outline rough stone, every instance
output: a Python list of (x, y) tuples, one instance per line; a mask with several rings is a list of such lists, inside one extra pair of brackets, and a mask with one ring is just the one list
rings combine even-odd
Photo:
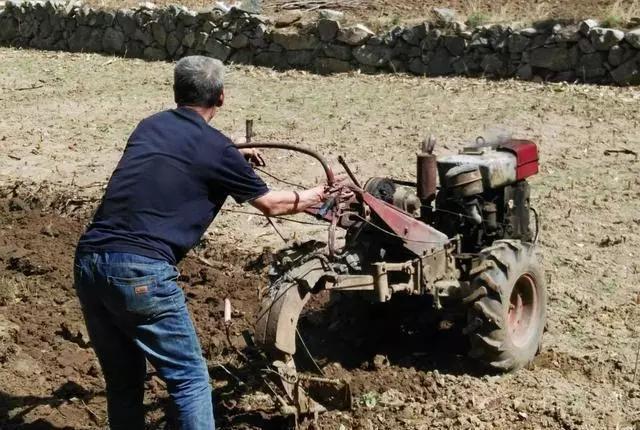
[(166, 43), (167, 33), (164, 27), (158, 22), (153, 22), (151, 25), (151, 32), (153, 36), (153, 39), (161, 46), (165, 46)]
[(608, 54), (608, 62), (610, 65), (615, 67), (618, 66), (624, 62), (625, 52), (624, 48), (618, 45), (614, 45), (610, 50)]
[(144, 53), (145, 45), (141, 42), (132, 40), (127, 43), (126, 47), (125, 56), (131, 58), (144, 58)]
[(593, 53), (581, 56), (578, 61), (576, 68), (576, 73), (577, 77), (585, 81), (587, 81), (604, 76), (606, 74), (606, 70), (604, 66), (603, 53)]
[(429, 28), (427, 23), (423, 23), (409, 28), (404, 29), (400, 37), (407, 43), (414, 46), (419, 46), (421, 41), (426, 37)]
[(183, 46), (190, 48), (194, 46), (196, 39), (196, 33), (192, 32), (188, 32), (184, 37), (182, 41)]
[(381, 46), (374, 46), (364, 45), (353, 50), (353, 56), (359, 63), (370, 66), (381, 67), (388, 63), (391, 57), (391, 49)]
[(209, 36), (209, 34), (202, 32), (198, 32), (195, 37), (195, 42), (192, 48), (198, 51), (203, 51), (208, 40)]
[(452, 67), (454, 71), (455, 74), (461, 75), (465, 75), (470, 73), (470, 70), (468, 66), (467, 61), (463, 58), (459, 58), (452, 62)]
[(352, 48), (349, 46), (340, 45), (332, 44), (324, 44), (323, 49), (324, 55), (338, 59), (347, 61), (352, 58)]
[(84, 50), (91, 36), (91, 28), (87, 26), (80, 26), (71, 35), (68, 40), (68, 47), (71, 52), (80, 52)]
[(595, 53), (596, 49), (594, 48), (592, 43), (587, 39), (583, 38), (579, 40), (577, 45), (581, 52), (588, 54)]
[(576, 42), (580, 40), (581, 36), (578, 26), (574, 25), (569, 25), (571, 26), (561, 27), (555, 31), (551, 39), (558, 43), (563, 43)]
[(451, 56), (449, 52), (444, 47), (440, 47), (431, 55), (428, 62), (426, 62), (428, 70), (428, 74), (434, 76), (438, 76), (451, 74), (453, 71), (451, 64)]
[(330, 9), (321, 9), (323, 10), (319, 10), (318, 15), (320, 19), (323, 19), (337, 21), (342, 21), (344, 18), (344, 13), (342, 12)]
[(363, 25), (359, 24), (354, 26), (349, 27), (341, 28), (337, 33), (336, 39), (341, 42), (354, 46), (363, 44), (365, 42), (375, 34)]
[(456, 20), (457, 16), (456, 12), (454, 10), (447, 8), (433, 8), (432, 11), (437, 23), (445, 25), (452, 23)]
[(147, 46), (152, 44), (153, 42), (153, 36), (150, 31), (144, 31), (140, 28), (136, 28), (136, 29), (132, 36), (131, 37), (132, 40), (141, 42), (143, 45)]
[(579, 26), (579, 30), (584, 36), (588, 36), (590, 32), (593, 28), (598, 27), (599, 25), (598, 21), (591, 19), (586, 19), (588, 20), (581, 21), (578, 26)]
[(606, 28), (596, 27), (591, 29), (589, 33), (589, 37), (595, 49), (601, 51), (608, 51), (612, 47), (617, 44), (624, 39), (625, 35), (623, 31), (614, 29)]
[(539, 33), (537, 29), (532, 27), (528, 27), (520, 30), (519, 30), (517, 34), (527, 37), (533, 37), (537, 35)]
[(286, 54), (287, 61), (289, 65), (297, 67), (308, 67), (312, 64), (314, 55), (314, 51), (303, 50), (299, 51), (287, 51)]
[(418, 75), (426, 75), (428, 71), (428, 67), (424, 64), (420, 58), (413, 58), (409, 63), (408, 67), (411, 72)]
[(241, 33), (239, 33), (234, 36), (229, 43), (229, 47), (230, 46), (235, 49), (241, 49), (246, 47), (249, 46), (249, 39), (245, 34)]
[(493, 54), (484, 56), (480, 64), (483, 71), (486, 74), (494, 76), (504, 76), (506, 73), (506, 65), (504, 59), (498, 54)]
[(123, 31), (124, 34), (129, 36), (133, 35), (137, 27), (133, 12), (134, 11), (128, 10), (118, 10), (116, 13), (115, 19), (117, 23)]
[(535, 49), (531, 52), (530, 63), (533, 67), (545, 68), (554, 71), (563, 71), (572, 68), (575, 64), (575, 59), (569, 49), (561, 47), (544, 47)]
[(467, 45), (467, 41), (463, 38), (458, 36), (443, 36), (443, 42), (445, 47), (452, 55), (456, 56), (460, 56), (464, 54)]
[(148, 47), (144, 50), (143, 54), (143, 58), (147, 60), (154, 61), (161, 61), (166, 59), (167, 58), (166, 51), (163, 49), (152, 47)]
[(507, 44), (509, 52), (514, 53), (520, 53), (526, 50), (527, 47), (529, 46), (530, 40), (529, 38), (519, 33), (515, 33), (508, 37)]
[(220, 41), (227, 43), (231, 41), (233, 39), (234, 35), (232, 32), (224, 30), (219, 30), (215, 32), (211, 35), (211, 36)]
[(178, 39), (175, 32), (171, 32), (167, 37), (166, 44), (166, 49), (169, 56), (169, 57), (173, 57), (176, 53), (176, 52), (181, 45), (181, 40)]
[(626, 33), (625, 38), (626, 41), (633, 47), (637, 49), (640, 49), (640, 28), (638, 29), (632, 30)]
[(123, 52), (124, 50), (125, 35), (121, 31), (114, 28), (110, 28), (105, 31), (102, 41), (102, 45), (104, 52), (112, 54), (118, 54)]
[(231, 53), (231, 48), (225, 45), (218, 40), (210, 37), (207, 41), (204, 49), (207, 55), (218, 59), (222, 61), (226, 61)]
[(531, 80), (533, 77), (533, 70), (531, 66), (532, 65), (526, 64), (518, 68), (516, 75), (519, 79), (524, 80)]
[(232, 54), (230, 58), (229, 57), (229, 62), (237, 64), (244, 64), (248, 65), (253, 64), (253, 56), (254, 58), (253, 52), (249, 49), (240, 49)]
[(319, 44), (318, 38), (312, 34), (303, 34), (296, 31), (286, 30), (288, 31), (277, 30), (272, 33), (272, 40), (281, 46), (286, 50), (312, 50), (318, 48)]
[(289, 66), (286, 57), (283, 53), (269, 52), (263, 52), (254, 56), (254, 63), (259, 66), (276, 68), (277, 69), (284, 69)]
[(611, 76), (614, 82), (620, 85), (636, 85), (640, 84), (640, 67), (636, 60), (632, 60), (623, 64), (616, 68), (611, 71)]
[(325, 19), (321, 19), (317, 25), (317, 29), (321, 40), (327, 42), (334, 40), (338, 31), (340, 28), (339, 22), (332, 20)]

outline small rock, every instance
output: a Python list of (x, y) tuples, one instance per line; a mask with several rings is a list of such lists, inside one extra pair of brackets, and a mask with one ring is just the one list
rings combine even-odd
[(588, 36), (590, 32), (593, 28), (598, 27), (599, 25), (598, 21), (592, 19), (588, 19), (579, 23), (579, 30), (584, 36)]
[(545, 68), (554, 71), (562, 71), (567, 70), (573, 67), (576, 61), (572, 54), (571, 50), (561, 47), (535, 48), (531, 53), (530, 64), (535, 67)]
[(616, 45), (611, 48), (611, 49), (608, 54), (608, 60), (609, 64), (615, 67), (620, 65), (624, 61), (625, 51), (621, 46), (617, 45)]
[(249, 44), (249, 38), (244, 34), (240, 33), (235, 35), (234, 35), (229, 44), (232, 48), (239, 49), (246, 48)]
[(537, 35), (538, 34), (538, 30), (532, 27), (527, 27), (529, 28), (525, 28), (518, 31), (517, 34), (527, 37), (533, 37)]
[(7, 318), (0, 314), (0, 339), (4, 342), (14, 339), (16, 335), (20, 328), (18, 325), (8, 320)]
[(420, 42), (425, 38), (428, 31), (429, 27), (427, 23), (423, 23), (413, 27), (407, 28), (402, 31), (401, 37), (404, 41), (410, 45), (415, 46), (419, 46)]
[(406, 400), (406, 396), (401, 392), (396, 389), (392, 388), (382, 393), (379, 399), (379, 403), (383, 406), (390, 407), (395, 407), (402, 406)]
[(218, 59), (222, 61), (226, 61), (229, 56), (231, 52), (231, 48), (225, 45), (221, 42), (214, 38), (209, 38), (205, 46), (205, 52), (210, 56)]
[(640, 29), (636, 29), (630, 31), (626, 33), (625, 38), (626, 41), (632, 46), (637, 49), (640, 49)]
[(592, 46), (594, 45), (587, 39), (583, 38), (578, 41), (578, 45), (577, 45), (581, 52), (588, 54), (595, 53), (596, 49)]
[(344, 18), (344, 13), (342, 12), (330, 9), (321, 9), (318, 13), (319, 18), (322, 19), (330, 20), (335, 21), (342, 21)]
[(323, 51), (326, 56), (334, 58), (345, 61), (351, 60), (352, 56), (352, 48), (349, 46), (329, 44), (323, 45)]
[(286, 50), (313, 50), (318, 47), (319, 43), (317, 36), (310, 34), (304, 34), (297, 31), (285, 30), (279, 30), (272, 33), (272, 37), (273, 41), (281, 46)]
[(384, 66), (389, 60), (391, 56), (391, 50), (388, 48), (380, 46), (374, 46), (364, 45), (353, 50), (353, 57), (360, 63), (366, 65), (378, 67)]
[(387, 357), (383, 355), (379, 354), (375, 355), (372, 362), (372, 366), (374, 370), (380, 370), (390, 366), (390, 363)]
[(466, 47), (467, 43), (465, 39), (461, 37), (457, 36), (444, 36), (444, 46), (452, 55), (456, 56), (460, 56), (464, 54)]
[(451, 9), (447, 8), (433, 8), (432, 11), (435, 17), (437, 23), (442, 24), (449, 24), (455, 21), (457, 17), (457, 15), (455, 11)]
[(29, 207), (27, 203), (23, 200), (17, 197), (15, 197), (10, 200), (8, 205), (10, 211), (25, 211), (29, 209)]
[(516, 33), (509, 36), (507, 44), (508, 46), (509, 52), (514, 53), (520, 53), (524, 51), (528, 46), (530, 42), (530, 38), (518, 33)]
[(621, 65), (615, 69), (611, 71), (611, 75), (614, 81), (615, 82), (620, 85), (636, 85), (640, 84), (640, 70), (639, 66), (637, 62), (632, 60)]
[(325, 19), (321, 19), (317, 25), (318, 33), (321, 40), (327, 42), (331, 41), (335, 38), (337, 33), (340, 28), (340, 25), (338, 21)]
[(356, 45), (361, 45), (374, 35), (374, 33), (363, 25), (359, 24), (357, 25), (343, 28), (338, 31), (337, 36), (337, 40), (344, 43), (355, 46)]
[(614, 29), (606, 28), (596, 27), (591, 29), (589, 33), (589, 37), (595, 49), (602, 51), (607, 51), (615, 45), (624, 39), (625, 35), (623, 31)]

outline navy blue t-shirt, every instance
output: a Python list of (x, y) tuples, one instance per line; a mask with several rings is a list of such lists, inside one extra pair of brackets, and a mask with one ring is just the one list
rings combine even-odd
[(175, 265), (196, 244), (215, 217), (229, 195), (239, 203), (250, 201), (267, 193), (268, 188), (229, 139), (211, 126), (196, 112), (186, 107), (154, 114), (140, 123), (130, 137), (122, 157), (109, 182), (105, 194), (92, 222), (79, 241), (78, 252), (97, 252), (106, 251), (127, 252), (168, 261)]

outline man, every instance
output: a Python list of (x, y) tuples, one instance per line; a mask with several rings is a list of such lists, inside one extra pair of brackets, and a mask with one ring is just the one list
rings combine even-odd
[(207, 124), (224, 104), (223, 65), (217, 60), (200, 56), (183, 57), (174, 68), (174, 94), (177, 108), (156, 114), (140, 122), (130, 137), (121, 159), (110, 180), (104, 196), (91, 224), (78, 242), (75, 265), (75, 285), (91, 340), (101, 365), (106, 382), (110, 429), (144, 429), (143, 401), (146, 360), (151, 363), (165, 382), (178, 411), (178, 421), (182, 430), (214, 430), (212, 401), (207, 368), (182, 292), (176, 283), (178, 272), (175, 266), (197, 242), (218, 213), (228, 195), (240, 203), (249, 203), (268, 216), (297, 213), (328, 199), (328, 188), (323, 185), (297, 193), (292, 191), (270, 191), (228, 137)]

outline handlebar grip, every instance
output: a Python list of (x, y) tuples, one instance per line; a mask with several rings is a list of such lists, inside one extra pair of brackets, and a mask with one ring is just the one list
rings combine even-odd
[(324, 217), (335, 204), (336, 202), (336, 197), (332, 196), (333, 197), (329, 197), (321, 207), (318, 212), (319, 217)]

